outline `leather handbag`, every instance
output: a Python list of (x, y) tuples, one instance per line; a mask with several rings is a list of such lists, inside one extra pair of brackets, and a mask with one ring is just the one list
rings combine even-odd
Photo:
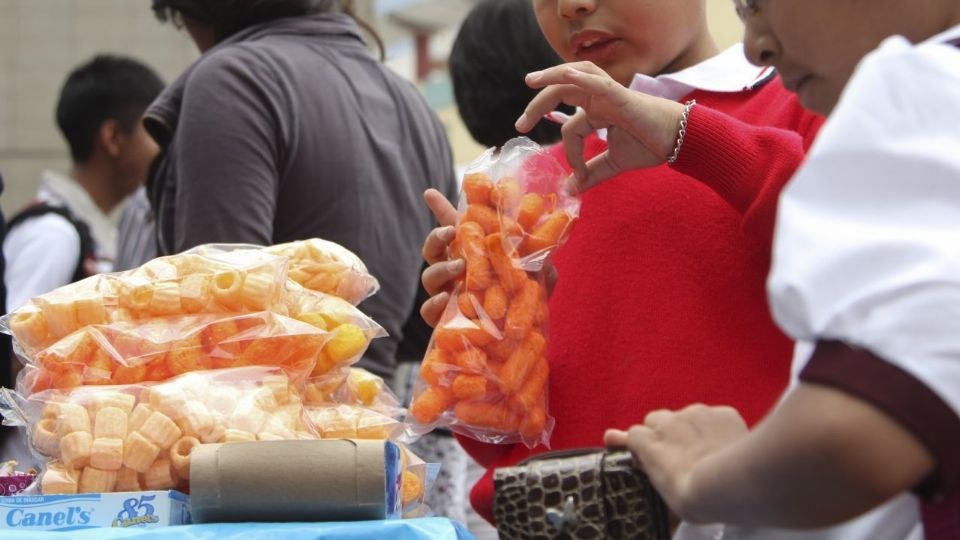
[(644, 474), (635, 468), (630, 453), (621, 451), (608, 453), (600, 449), (589, 449), (546, 453), (529, 459), (513, 467), (495, 469), (494, 475), (494, 514), (500, 538), (505, 540), (522, 539), (602, 539), (666, 540), (670, 537), (670, 528), (666, 507)]

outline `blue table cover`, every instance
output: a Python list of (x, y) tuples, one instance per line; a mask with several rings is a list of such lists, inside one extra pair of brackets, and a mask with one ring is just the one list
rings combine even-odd
[(408, 540), (473, 540), (472, 536), (461, 524), (442, 518), (421, 518), (404, 520), (339, 523), (263, 523), (207, 524), (141, 529), (98, 528), (63, 532), (41, 531), (27, 531), (20, 529), (0, 529), (0, 540), (105, 540), (134, 538), (140, 540), (274, 540), (360, 540), (377, 539)]

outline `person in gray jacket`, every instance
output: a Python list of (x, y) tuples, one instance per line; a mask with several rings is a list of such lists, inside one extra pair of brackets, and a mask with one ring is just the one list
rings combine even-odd
[(422, 193), (433, 186), (453, 198), (457, 191), (450, 148), (443, 127), (415, 87), (392, 72), (369, 52), (348, 0), (153, 0), (153, 9), (159, 19), (184, 26), (203, 54), (148, 109), (144, 123), (165, 152), (148, 185), (161, 254), (177, 253), (200, 244), (234, 242), (268, 245), (317, 236), (341, 244), (359, 255), (382, 285), (380, 292), (360, 306), (387, 330), (391, 337), (375, 340), (360, 364), (390, 381), (403, 325), (415, 311), (415, 295), (419, 282), (421, 240), (430, 232), (433, 219), (422, 201)]

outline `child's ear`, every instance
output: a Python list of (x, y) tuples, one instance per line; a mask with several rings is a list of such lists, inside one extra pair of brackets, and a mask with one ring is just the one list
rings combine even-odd
[(98, 142), (108, 157), (116, 158), (120, 155), (125, 135), (118, 121), (113, 119), (108, 119), (101, 124), (98, 135)]

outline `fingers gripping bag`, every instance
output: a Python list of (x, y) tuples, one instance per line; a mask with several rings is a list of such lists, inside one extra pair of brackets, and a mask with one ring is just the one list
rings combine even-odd
[(330, 332), (307, 323), (270, 312), (257, 312), (237, 315), (212, 314), (166, 317), (137, 321), (90, 325), (67, 336), (37, 353), (34, 359), (18, 378), (17, 390), (24, 396), (48, 389), (65, 389), (85, 385), (115, 385), (164, 380), (191, 371), (260, 365), (282, 367), (295, 384), (302, 385), (313, 370), (325, 346), (334, 336)]
[(43, 494), (62, 494), (175, 489), (188, 490), (190, 453), (199, 444), (271, 440), (319, 439), (306, 418), (299, 394), (281, 369), (273, 367), (247, 367), (185, 374), (162, 383), (115, 386), (88, 386), (65, 390), (49, 390), (24, 398), (6, 389), (1, 390), (0, 402), (5, 424), (26, 426), (32, 446), (46, 464), (38, 482)]
[(547, 444), (554, 420), (547, 415), (547, 381), (550, 370), (546, 359), (548, 314), (544, 264), (550, 255), (566, 238), (579, 213), (579, 199), (565, 192), (566, 173), (552, 157), (526, 138), (509, 140), (498, 155), (489, 150), (467, 169), (458, 208), (456, 236), (450, 248), (450, 257), (466, 261), (466, 273), (456, 284), (424, 358), (411, 406), (411, 422), (422, 433), (441, 425), (486, 443)]
[(0, 328), (14, 335), (16, 352), (23, 358), (32, 359), (37, 352), (50, 346), (69, 334), (89, 325), (135, 321), (160, 317), (206, 313), (238, 313), (271, 310), (278, 306), (285, 281), (287, 259), (257, 250), (232, 252), (209, 250), (205, 252), (186, 253), (155, 259), (138, 268), (122, 273), (97, 275), (57, 289), (33, 299), (0, 320)]

